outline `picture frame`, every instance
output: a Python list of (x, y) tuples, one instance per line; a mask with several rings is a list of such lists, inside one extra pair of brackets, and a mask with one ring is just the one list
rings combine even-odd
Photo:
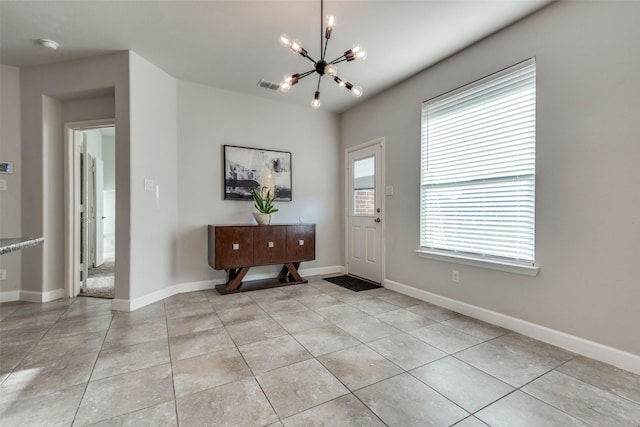
[(288, 152), (230, 145), (224, 145), (224, 165), (223, 176), (225, 200), (253, 200), (250, 190), (255, 187), (266, 188), (274, 195), (276, 201), (292, 201), (292, 194), (291, 153)]

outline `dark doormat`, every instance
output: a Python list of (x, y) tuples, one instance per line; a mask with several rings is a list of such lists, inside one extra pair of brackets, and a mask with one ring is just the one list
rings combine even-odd
[(357, 292), (379, 288), (383, 287), (382, 286), (373, 282), (370, 282), (353, 276), (345, 275), (340, 276), (324, 278), (325, 280), (338, 285), (347, 289)]

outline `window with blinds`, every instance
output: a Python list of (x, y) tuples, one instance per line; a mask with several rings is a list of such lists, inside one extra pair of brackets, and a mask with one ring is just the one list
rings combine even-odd
[(423, 103), (422, 109), (421, 164), (421, 194), (420, 237), (421, 249), (443, 254), (453, 254), (482, 259), (513, 262), (525, 265), (533, 265), (535, 252), (535, 176), (536, 108), (536, 68), (534, 58)]

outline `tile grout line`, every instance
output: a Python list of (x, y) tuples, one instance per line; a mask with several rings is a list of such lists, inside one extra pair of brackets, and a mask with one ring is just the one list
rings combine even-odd
[(92, 376), (103, 348), (106, 338), (111, 327), (111, 323), (113, 322), (113, 314), (111, 314), (111, 318), (109, 326), (106, 330), (99, 350), (90, 373), (86, 384), (81, 397), (77, 405), (71, 424), (72, 426), (75, 424), (78, 414), (83, 402), (88, 388), (91, 381)]
[[(180, 419), (178, 409), (178, 398), (176, 393), (175, 380), (173, 360), (171, 350), (169, 327), (169, 321), (166, 309), (167, 309), (166, 305), (163, 300), (163, 307), (165, 323), (167, 330), (167, 347), (169, 355), (169, 363), (171, 371), (171, 378), (172, 380), (174, 411), (176, 419), (176, 426), (180, 426)], [(212, 308), (214, 307), (209, 303)]]
[[(335, 352), (326, 353), (317, 356), (311, 353), (309, 349), (304, 346), (294, 335), (285, 329), (288, 335), (293, 339), (303, 348), (311, 355), (311, 359), (307, 359), (299, 362), (295, 362), (291, 364), (284, 366), (290, 366), (294, 364), (314, 359), (318, 363), (344, 387), (348, 392), (348, 393), (329, 400), (325, 402), (322, 402), (292, 414), (285, 418), (288, 418), (325, 404), (338, 399), (345, 396), (351, 395), (359, 401), (377, 418), (386, 426), (388, 425), (382, 421), (376, 413), (363, 402), (362, 402), (354, 392), (328, 369), (318, 358), (321, 356), (323, 356), (337, 352), (356, 347), (360, 345), (366, 345), (366, 343), (362, 342), (358, 339), (354, 337), (346, 331), (341, 328), (330, 320), (318, 313), (313, 309), (307, 306), (303, 303), (299, 301), (294, 297), (290, 298), (297, 301), (304, 306), (309, 310), (320, 316), (324, 319), (329, 321), (332, 325), (346, 333), (356, 339), (359, 343), (352, 346), (334, 351)], [(271, 319), (277, 323), (282, 327), (282, 326), (277, 320), (272, 317), (272, 313), (270, 313), (260, 307)], [(262, 385), (256, 380), (267, 399), (271, 405), (271, 403), (266, 393), (262, 388)], [(275, 408), (273, 408), (280, 421), (281, 422), (283, 421), (281, 417), (275, 411)], [(265, 372), (270, 372), (283, 367), (278, 367)], [(320, 290), (319, 293), (326, 295), (328, 295)], [(306, 330), (318, 329), (316, 328), (310, 328)], [(303, 330), (298, 332), (304, 332)], [(285, 313), (279, 313), (282, 314), (287, 314)], [(252, 299), (254, 302), (256, 301)]]

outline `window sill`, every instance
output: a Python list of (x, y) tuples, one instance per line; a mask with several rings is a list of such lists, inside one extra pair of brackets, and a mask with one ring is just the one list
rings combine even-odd
[(429, 259), (454, 263), (471, 266), (529, 276), (537, 276), (540, 267), (536, 266), (531, 266), (501, 261), (477, 258), (471, 256), (459, 255), (423, 249), (420, 249), (415, 251), (419, 257)]

